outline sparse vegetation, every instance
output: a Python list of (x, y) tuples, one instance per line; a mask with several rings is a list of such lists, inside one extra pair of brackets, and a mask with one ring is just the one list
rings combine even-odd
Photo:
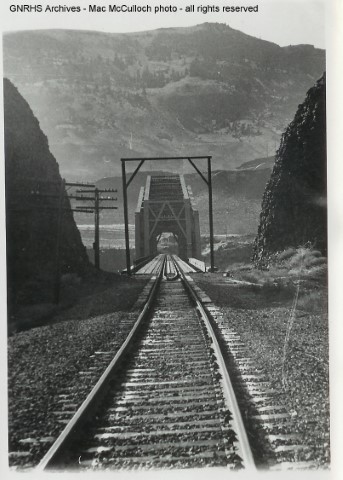
[(263, 285), (277, 284), (281, 286), (289, 284), (289, 282), (296, 282), (300, 280), (309, 280), (320, 282), (325, 282), (327, 273), (327, 258), (322, 256), (320, 252), (311, 248), (301, 247), (297, 248), (290, 248), (284, 251), (277, 253), (270, 257), (268, 268), (262, 269), (257, 268), (251, 263), (234, 263), (226, 271), (239, 280), (244, 280)]
[[(225, 272), (215, 275), (216, 287), (212, 286), (212, 274), (201, 276), (196, 280), (207, 289), (211, 297), (216, 303), (242, 309), (257, 308), (255, 309), (265, 308), (272, 305), (284, 305), (290, 308), (298, 285), (299, 285), (299, 294), (296, 309), (319, 314), (327, 314), (327, 259), (321, 255), (319, 251), (308, 247), (290, 248), (271, 256), (268, 269), (259, 269), (246, 258), (239, 262), (233, 261), (236, 251), (240, 252), (240, 238), (226, 243), (222, 242), (222, 248), (216, 249), (216, 261), (218, 265), (227, 265)], [(246, 249), (251, 252), (251, 243), (247, 243)], [(236, 242), (236, 249), (233, 247)]]

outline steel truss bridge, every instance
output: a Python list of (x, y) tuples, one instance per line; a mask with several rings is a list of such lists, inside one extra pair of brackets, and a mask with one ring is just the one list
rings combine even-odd
[(199, 213), (192, 205), (189, 190), (186, 185), (183, 175), (166, 175), (162, 176), (148, 176), (145, 187), (141, 188), (138, 201), (137, 208), (135, 212), (135, 242), (136, 258), (146, 257), (157, 254), (157, 245), (163, 233), (172, 233), (178, 244), (179, 256), (184, 259), (192, 257), (200, 259), (201, 255)]

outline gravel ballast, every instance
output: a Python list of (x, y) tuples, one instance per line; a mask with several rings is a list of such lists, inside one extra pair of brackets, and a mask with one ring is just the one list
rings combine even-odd
[[(282, 399), (298, 431), (309, 448), (305, 457), (322, 467), (327, 466), (330, 460), (329, 431), (329, 358), (328, 321), (325, 307), (318, 313), (298, 309), (292, 310), (292, 302), (285, 296), (283, 301), (271, 301), (268, 308), (263, 292), (255, 291), (253, 295), (248, 295), (252, 287), (221, 285), (214, 280), (198, 280), (199, 286), (220, 306), (228, 325), (239, 334), (256, 365), (256, 369), (261, 368), (268, 376), (271, 383), (282, 391)], [(251, 302), (239, 301), (247, 297), (253, 298)], [(287, 330), (289, 337), (285, 347)], [(260, 296), (261, 301), (259, 306), (258, 301)], [(255, 308), (250, 308), (253, 302)]]
[[(113, 357), (126, 338), (137, 317), (146, 296), (144, 291), (130, 311), (118, 311), (114, 313), (99, 315), (83, 320), (78, 319), (84, 312), (83, 303), (71, 310), (75, 319), (61, 321), (47, 326), (35, 328), (15, 334), (8, 339), (8, 385), (9, 407), (9, 462), (11, 466), (20, 466), (31, 467), (36, 465), (66, 424), (64, 420), (59, 421), (55, 413), (61, 410), (61, 395), (65, 393), (72, 399), (70, 418), (95, 383), (95, 377), (87, 374), (89, 369), (103, 368), (103, 357), (99, 362), (97, 352), (110, 352)], [(93, 310), (106, 310), (105, 299), (111, 297), (102, 293), (97, 297), (93, 295), (93, 302), (99, 301), (101, 306), (93, 306)], [(143, 280), (134, 293), (131, 291), (131, 305), (145, 284)], [(123, 298), (125, 306), (128, 298)]]
[[(64, 321), (18, 333), (9, 338), (8, 344), (9, 376), (9, 441), (10, 463), (13, 467), (31, 467), (36, 465), (65, 425), (67, 418), (58, 416), (64, 405), (60, 397), (69, 398), (70, 418), (94, 384), (101, 355), (109, 351), (113, 356), (120, 347), (138, 316), (143, 294), (131, 310), (126, 307), (128, 298), (123, 298), (125, 305), (120, 311), (120, 304), (116, 303), (116, 313), (106, 313), (112, 308), (113, 297), (106, 291), (93, 296), (63, 315)], [(312, 308), (296, 308), (291, 323), (293, 296), (292, 291), (281, 292), (248, 286), (223, 284), (223, 276), (213, 275), (193, 275), (199, 285), (220, 308), (229, 326), (239, 334), (255, 363), (269, 378), (271, 384), (282, 391), (283, 402), (303, 440), (310, 447), (306, 452), (306, 459), (324, 468), (329, 462), (329, 403), (328, 380), (328, 323), (325, 308), (318, 312)], [(288, 329), (289, 339), (285, 350), (285, 341)], [(127, 297), (134, 297), (133, 292), (127, 292)], [(126, 297), (123, 289), (121, 296)], [(139, 292), (136, 288), (136, 298)]]

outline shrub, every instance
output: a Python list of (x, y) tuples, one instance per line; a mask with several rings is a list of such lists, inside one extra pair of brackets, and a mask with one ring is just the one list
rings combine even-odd
[(278, 254), (277, 259), (277, 260), (281, 262), (288, 259), (293, 256), (295, 255), (296, 249), (294, 248), (289, 248)]
[(299, 297), (296, 309), (318, 314), (322, 313), (326, 313), (328, 309), (328, 299), (326, 291), (314, 291), (316, 292), (307, 293), (300, 297)]

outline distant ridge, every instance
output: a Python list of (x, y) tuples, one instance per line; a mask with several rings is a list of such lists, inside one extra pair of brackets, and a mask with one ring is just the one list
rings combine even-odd
[(267, 157), (259, 158), (246, 162), (242, 163), (241, 165), (237, 167), (237, 170), (253, 170), (268, 169), (272, 169), (275, 161), (275, 156), (270, 156), (272, 157)]
[(244, 162), (265, 156), (266, 144), (278, 144), (282, 134), (308, 89), (325, 70), (325, 51), (309, 45), (281, 47), (271, 42), (255, 38), (223, 24), (206, 23), (192, 27), (184, 27), (123, 34), (68, 30), (48, 30), (26, 31), (4, 34), (4, 72), (28, 101), (49, 138), (50, 147), (60, 166), (63, 175), (71, 179), (83, 178), (91, 180), (100, 177), (120, 174), (120, 158), (131, 156), (165, 156), (210, 153), (214, 158), (215, 168), (232, 170)]

